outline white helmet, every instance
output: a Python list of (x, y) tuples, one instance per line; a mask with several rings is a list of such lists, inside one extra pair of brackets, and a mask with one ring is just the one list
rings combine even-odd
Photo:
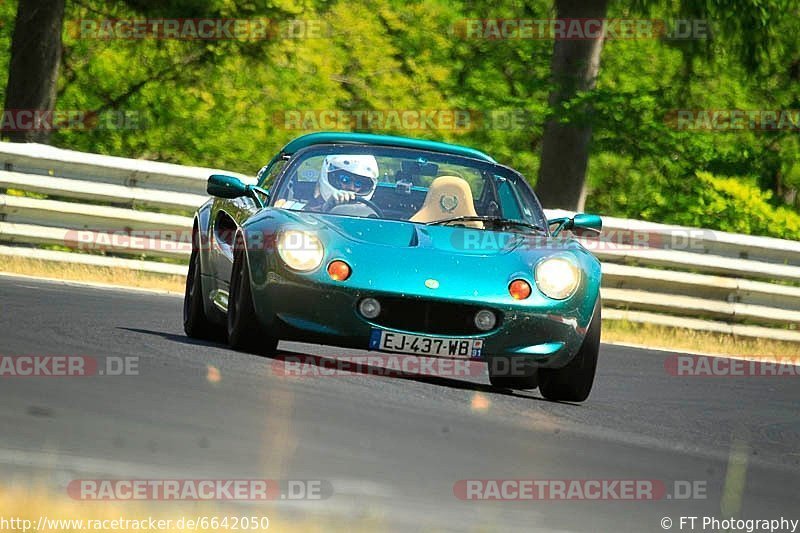
[(375, 191), (379, 174), (377, 161), (373, 155), (330, 155), (325, 158), (322, 165), (319, 181), (320, 194), (325, 201), (332, 197), (337, 190), (350, 190), (367, 200), (371, 199)]

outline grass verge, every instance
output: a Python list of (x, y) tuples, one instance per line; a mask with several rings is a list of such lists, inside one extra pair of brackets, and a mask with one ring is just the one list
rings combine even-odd
[(10, 256), (3, 256), (0, 260), (0, 271), (16, 274), (70, 281), (100, 283), (173, 292), (182, 294), (184, 290), (185, 276), (177, 276), (163, 275), (129, 269), (101, 267), (96, 266), (57, 262), (35, 259)]
[[(678, 351), (757, 357), (770, 356), (791, 357), (800, 362), (800, 344), (796, 343), (736, 336), (725, 334), (616, 320), (603, 320), (602, 342), (632, 344)], [(5, 272), (70, 281), (90, 282), (167, 291), (182, 294), (184, 290), (185, 278), (181, 276), (169, 276), (124, 269), (115, 269), (74, 264), (66, 264), (26, 258), (3, 257), (0, 270)]]
[(800, 363), (800, 344), (797, 343), (741, 336), (682, 328), (678, 328), (619, 320), (603, 320), (602, 342), (632, 344), (653, 347), (660, 347), (677, 352), (720, 354), (754, 358), (769, 356), (788, 357)]

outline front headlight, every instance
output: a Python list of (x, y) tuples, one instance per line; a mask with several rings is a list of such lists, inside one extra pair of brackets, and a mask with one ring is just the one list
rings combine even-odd
[(564, 257), (556, 257), (541, 261), (536, 265), (534, 274), (537, 286), (542, 293), (553, 299), (562, 300), (567, 298), (572, 295), (579, 285), (581, 276), (581, 271), (574, 262)]
[(300, 271), (310, 271), (316, 269), (321, 264), (324, 254), (324, 249), (322, 244), (318, 238), (313, 233), (297, 230), (285, 230), (279, 236), (277, 242), (277, 247), (279, 255), (284, 262), (292, 269)]

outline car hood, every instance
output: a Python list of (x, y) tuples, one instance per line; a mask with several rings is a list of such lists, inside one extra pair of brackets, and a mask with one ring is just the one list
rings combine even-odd
[[(573, 239), (565, 240), (511, 233), (447, 226), (429, 226), (407, 222), (281, 210), (263, 216), (280, 219), (279, 227), (315, 231), (325, 246), (326, 260), (341, 259), (349, 262), (353, 273), (345, 285), (351, 290), (388, 291), (402, 295), (506, 303), (510, 301), (506, 288), (513, 279), (525, 279), (534, 286), (533, 267), (543, 257), (556, 254), (569, 253), (587, 270), (599, 272), (599, 263)], [(326, 270), (320, 269), (302, 278), (321, 283), (329, 281)], [(536, 291), (523, 305), (553, 304)], [(438, 288), (429, 288), (432, 283)]]
[(314, 222), (335, 232), (350, 241), (357, 243), (398, 248), (413, 248), (434, 250), (453, 254), (485, 256), (504, 255), (512, 252), (527, 242), (526, 236), (520, 234), (450, 226), (429, 226), (407, 222), (331, 215), (307, 214)]

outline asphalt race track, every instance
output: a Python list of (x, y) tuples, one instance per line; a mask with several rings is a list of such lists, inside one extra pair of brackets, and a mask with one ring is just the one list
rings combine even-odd
[[(0, 276), (0, 355), (138, 356), (139, 375), (80, 377), (0, 377), (0, 472), (4, 479), (44, 479), (61, 486), (76, 478), (258, 478), (328, 480), (334, 495), (324, 500), (273, 504), (276, 513), (330, 523), (371, 520), (377, 529), (404, 531), (662, 531), (661, 518), (670, 517), (677, 532), (679, 516), (721, 516), (722, 507), (744, 519), (800, 519), (800, 377), (672, 377), (665, 369), (666, 352), (603, 345), (595, 388), (587, 404), (576, 405), (547, 402), (536, 392), (516, 394), (491, 390), (486, 376), (450, 377), (349, 375), (345, 376), (287, 377), (278, 374), (275, 360), (235, 352), (222, 345), (192, 341), (182, 334), (180, 297), (98, 288)], [(660, 480), (671, 492), (674, 481), (698, 481), (705, 485), (706, 498), (647, 501), (464, 501), (454, 497), (454, 484), (462, 479), (610, 480)], [(335, 356), (354, 352), (322, 346), (282, 342), (281, 352)]]

